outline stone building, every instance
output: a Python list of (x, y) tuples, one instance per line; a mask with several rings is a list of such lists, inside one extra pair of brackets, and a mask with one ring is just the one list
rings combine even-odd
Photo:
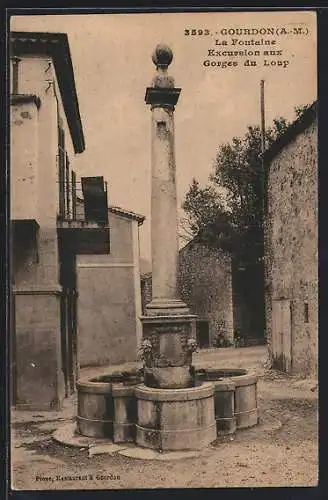
[[(179, 260), (178, 285), (179, 295), (188, 306), (193, 314), (197, 314), (197, 331), (198, 341), (201, 347), (208, 347), (216, 344), (218, 335), (222, 335), (227, 343), (232, 343), (234, 335), (234, 319), (232, 289), (232, 281), (231, 258), (229, 254), (221, 250), (209, 249), (193, 239), (179, 251)], [(143, 308), (151, 299), (151, 273), (142, 276), (142, 286)]]
[(267, 169), (267, 206), (265, 240), (266, 286), (266, 314), (268, 342), (273, 366), (285, 371), (305, 376), (317, 373), (318, 305), (318, 226), (317, 155), (317, 127), (316, 104), (315, 102), (301, 117), (291, 124), (283, 136), (274, 143), (264, 156)]
[[(106, 187), (102, 177), (82, 178), (82, 186), (76, 181), (76, 172), (72, 169), (75, 155), (84, 153), (85, 143), (67, 34), (52, 33), (11, 32), (10, 37), (10, 144), (11, 218), (12, 223), (11, 240), (11, 272), (12, 290), (11, 313), (11, 360), (12, 402), (16, 407), (32, 409), (46, 409), (59, 407), (64, 397), (74, 391), (77, 374), (76, 283), (76, 254), (108, 253), (109, 247), (108, 212)], [(77, 192), (83, 197), (85, 217), (78, 219), (76, 211)]]
[(138, 349), (142, 335), (140, 318), (141, 314), (141, 305), (139, 243), (139, 228), (144, 221), (144, 217), (117, 207), (110, 206), (109, 211), (110, 241), (110, 253), (106, 255), (80, 255), (77, 260), (78, 302), (78, 358), (81, 366), (90, 365), (113, 364), (136, 360)]

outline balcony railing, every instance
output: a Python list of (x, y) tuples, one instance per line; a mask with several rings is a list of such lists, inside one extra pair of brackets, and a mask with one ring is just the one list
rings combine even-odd
[(58, 219), (63, 220), (85, 220), (91, 222), (96, 222), (104, 225), (108, 224), (108, 219), (107, 182), (101, 177), (82, 177), (80, 182), (76, 181), (75, 171), (71, 171), (71, 181), (67, 177), (64, 181), (60, 179), (57, 181), (59, 192), (59, 202)]
[(108, 220), (107, 184), (102, 177), (82, 177), (81, 182), (77, 183), (74, 171), (72, 171), (70, 176), (61, 177), (58, 181), (59, 193), (58, 232), (66, 247), (71, 251), (77, 254), (99, 254), (109, 253), (110, 249), (110, 244)]

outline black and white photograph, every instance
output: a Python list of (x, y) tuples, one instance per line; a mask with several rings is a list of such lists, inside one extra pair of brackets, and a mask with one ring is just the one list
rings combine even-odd
[(10, 218), (10, 366), (11, 489), (16, 490), (134, 490), (169, 488), (309, 487), (318, 485), (318, 169), (317, 22), (315, 11), (156, 12), (94, 13), (12, 14), (8, 33)]

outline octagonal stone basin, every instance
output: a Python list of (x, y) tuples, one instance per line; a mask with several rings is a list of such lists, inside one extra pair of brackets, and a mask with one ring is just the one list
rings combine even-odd
[[(116, 443), (129, 442), (135, 442), (138, 419), (138, 402), (136, 394), (136, 387), (144, 383), (143, 369), (124, 372), (117, 372), (107, 375), (79, 380), (77, 384), (78, 400), (77, 425), (78, 432), (82, 435), (97, 438), (106, 438)], [(237, 429), (243, 429), (257, 425), (259, 420), (257, 402), (257, 384), (258, 378), (255, 374), (240, 368), (210, 368), (202, 369), (194, 369), (195, 389), (204, 384), (212, 383), (214, 387), (214, 409), (217, 435), (233, 434)]]

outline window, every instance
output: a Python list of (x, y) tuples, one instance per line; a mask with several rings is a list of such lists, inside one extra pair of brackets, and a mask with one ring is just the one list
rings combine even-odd
[(67, 153), (65, 155), (65, 187), (66, 207), (66, 214), (69, 219), (71, 214), (70, 209), (70, 183), (69, 166), (70, 164), (69, 159)]
[(72, 169), (71, 174), (71, 181), (72, 199), (72, 216), (73, 220), (76, 220), (77, 213), (76, 212), (76, 175), (74, 171)]
[(305, 323), (309, 323), (309, 306), (308, 302), (304, 302), (304, 321)]
[(65, 215), (65, 164), (66, 160), (65, 147), (65, 134), (63, 129), (59, 124), (58, 129), (58, 171), (59, 193), (59, 214), (62, 219)]
[(11, 93), (14, 94), (18, 94), (19, 92), (19, 64), (21, 60), (17, 57), (13, 57), (11, 60), (11, 71), (12, 69), (11, 76)]

